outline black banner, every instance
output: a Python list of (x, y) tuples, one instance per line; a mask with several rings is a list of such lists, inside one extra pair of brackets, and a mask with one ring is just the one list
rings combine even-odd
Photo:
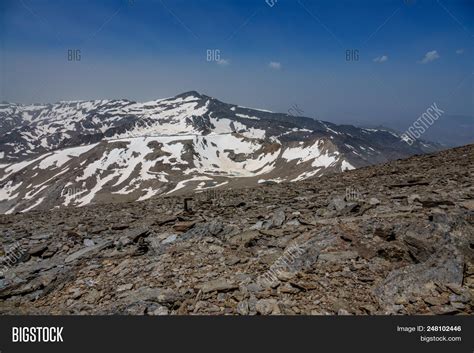
[(162, 351), (166, 352), (190, 350), (201, 352), (224, 352), (228, 350), (254, 351), (258, 349), (264, 352), (271, 351), (294, 352), (301, 350), (319, 352), (465, 352), (472, 353), (474, 349), (474, 321), (472, 316), (399, 316), (353, 317), (349, 316), (305, 317), (135, 317), (117, 316), (101, 317), (71, 316), (67, 317), (59, 316), (37, 317), (3, 316), (0, 320), (0, 353), (21, 352), (122, 352)]

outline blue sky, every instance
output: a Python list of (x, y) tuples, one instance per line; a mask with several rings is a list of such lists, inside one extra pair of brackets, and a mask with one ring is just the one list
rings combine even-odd
[[(72, 0), (2, 0), (0, 20), (1, 58), (1, 100), (29, 103), (76, 99), (127, 98), (142, 101), (171, 96), (192, 89), (232, 103), (284, 112), (296, 105), (308, 116), (341, 123), (376, 124), (392, 124), (413, 121), (435, 101), (450, 115), (474, 115), (473, 76), (474, 0), (346, 0), (342, 1), (282, 0), (256, 0), (114, 0), (100, 1)], [(67, 60), (67, 50), (80, 50), (81, 61), (73, 62)], [(357, 50), (358, 60), (346, 61), (346, 50)], [(207, 61), (208, 50), (219, 50), (219, 60)]]

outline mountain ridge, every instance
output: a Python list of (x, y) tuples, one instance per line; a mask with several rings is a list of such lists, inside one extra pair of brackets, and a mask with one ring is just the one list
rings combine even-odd
[(209, 188), (303, 180), (315, 176), (337, 172), (438, 150), (440, 145), (418, 140), (410, 146), (399, 134), (381, 129), (364, 129), (349, 125), (338, 125), (309, 118), (243, 107), (221, 101), (194, 91), (188, 91), (177, 96), (140, 103), (126, 100), (100, 100), (64, 102), (37, 106), (0, 104), (0, 173), (0, 213), (73, 205), (80, 206), (93, 202), (107, 202), (141, 200), (155, 196), (178, 192), (201, 191)]

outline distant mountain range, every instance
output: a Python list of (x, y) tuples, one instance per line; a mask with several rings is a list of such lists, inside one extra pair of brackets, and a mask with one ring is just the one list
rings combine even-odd
[(142, 103), (125, 100), (103, 100), (63, 102), (41, 105), (0, 104), (0, 213), (5, 213), (70, 206), (82, 206), (92, 203), (144, 200), (154, 196), (201, 191), (222, 186), (238, 187), (299, 180), (376, 164), (417, 154), (429, 153), (441, 149), (441, 145), (420, 140), (409, 146), (398, 133), (384, 129), (366, 129), (348, 125), (338, 125), (327, 122), (224, 103), (214, 98), (191, 91), (174, 97)]
[[(474, 143), (474, 116), (450, 115), (447, 114), (442, 116), (432, 125), (426, 131), (422, 137), (428, 140), (435, 141), (447, 147), (452, 147), (461, 146)], [(394, 127), (402, 131), (406, 130), (407, 126), (393, 122)]]

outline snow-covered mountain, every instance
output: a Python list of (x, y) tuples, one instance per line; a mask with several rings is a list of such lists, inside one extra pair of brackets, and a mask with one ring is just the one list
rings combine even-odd
[(294, 181), (369, 165), (437, 150), (438, 145), (421, 141), (409, 145), (396, 133), (380, 129), (363, 129), (348, 125), (339, 125), (307, 118), (236, 106), (192, 91), (170, 98), (141, 103), (124, 100), (107, 100), (62, 102), (44, 105), (22, 105), (7, 103), (0, 104), (0, 213), (4, 213), (69, 206), (82, 206), (90, 203), (143, 200), (153, 196), (204, 190), (224, 186), (245, 186), (271, 182)]

